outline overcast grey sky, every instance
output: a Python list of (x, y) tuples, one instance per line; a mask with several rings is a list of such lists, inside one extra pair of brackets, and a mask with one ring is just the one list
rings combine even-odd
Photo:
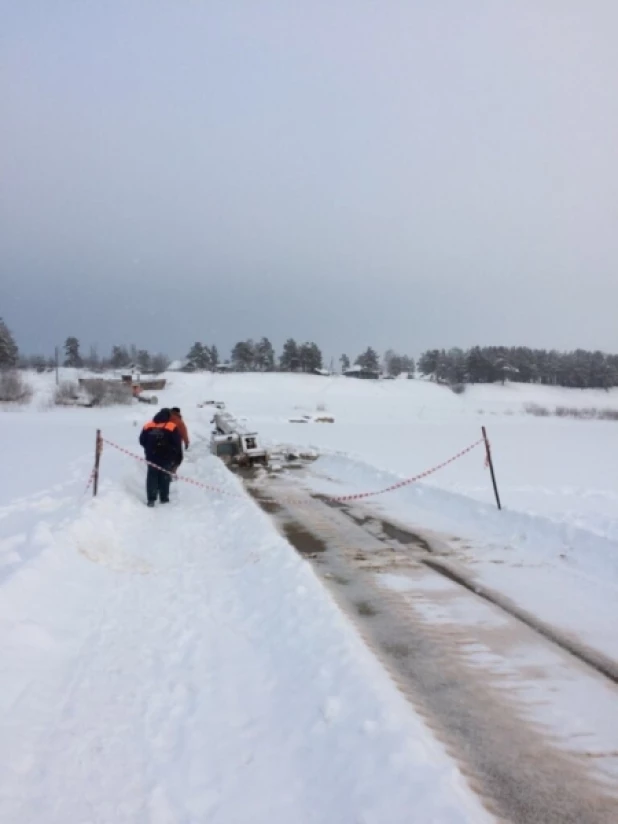
[(114, 342), (131, 342), (181, 356), (195, 339), (217, 343), (224, 352), (239, 337), (269, 335), (278, 347), (286, 336), (316, 340), (329, 355), (390, 346), (414, 354), (426, 347), (491, 343), (618, 349), (618, 0), (151, 0), (0, 0), (0, 310), (25, 352), (48, 351), (70, 333), (105, 350)]

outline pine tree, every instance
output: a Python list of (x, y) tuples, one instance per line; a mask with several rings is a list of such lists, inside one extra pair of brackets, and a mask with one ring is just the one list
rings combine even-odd
[(608, 390), (612, 387), (617, 385), (618, 380), (618, 376), (616, 373), (614, 364), (612, 363), (612, 359), (610, 355), (605, 355), (604, 389)]
[(250, 340), (238, 342), (233, 348), (231, 356), (232, 362), (236, 370), (242, 372), (250, 371), (254, 368), (255, 362), (255, 346), (254, 341)]
[(315, 342), (311, 342), (309, 345), (309, 355), (310, 365), (312, 370), (321, 370), (323, 367), (323, 358), (321, 350)]
[(422, 354), (419, 360), (418, 367), (419, 370), (422, 375), (431, 377), (435, 377), (438, 367), (438, 363), (440, 352), (434, 349), (435, 350), (428, 350)]
[(535, 353), (530, 349), (526, 347), (517, 347), (511, 351), (511, 363), (517, 370), (517, 376), (516, 380), (523, 383), (533, 383), (537, 381), (539, 372), (538, 368), (540, 364), (535, 361)]
[(187, 368), (191, 371), (201, 370), (205, 368), (206, 356), (205, 349), (202, 343), (196, 341), (191, 348), (187, 356)]
[(322, 368), (322, 354), (318, 346), (313, 342), (306, 342), (298, 350), (298, 358), (300, 367), (303, 372), (312, 372)]
[(300, 366), (299, 349), (295, 340), (290, 338), (285, 342), (280, 360), (280, 367), (282, 371), (297, 371)]
[(466, 353), (466, 367), (467, 381), (473, 384), (483, 382), (486, 370), (485, 369), (485, 360), (481, 351), (480, 347), (474, 347)]
[(68, 337), (65, 342), (64, 348), (65, 350), (65, 357), (64, 366), (66, 367), (81, 368), (83, 364), (79, 349), (80, 347), (79, 340), (75, 337)]
[(209, 371), (213, 371), (212, 355), (212, 351), (210, 347), (206, 345), (204, 345), (202, 350), (201, 367), (199, 368)]
[(392, 377), (397, 377), (404, 371), (403, 358), (391, 349), (388, 349), (384, 356), (384, 366), (386, 374)]
[(275, 365), (275, 353), (272, 345), (268, 338), (263, 337), (256, 347), (255, 356), (255, 366), (258, 371), (269, 372), (274, 371)]
[(589, 372), (589, 382), (591, 386), (607, 389), (612, 385), (611, 378), (611, 371), (609, 366), (607, 357), (601, 351), (595, 351), (590, 355)]
[(216, 370), (219, 364), (219, 354), (216, 345), (213, 345), (210, 349), (210, 363), (212, 371)]
[(372, 347), (368, 347), (365, 352), (358, 356), (355, 363), (365, 369), (370, 371), (379, 372), (379, 358), (377, 352)]
[(341, 368), (342, 373), (346, 371), (350, 368), (350, 361), (349, 357), (345, 354), (342, 354), (339, 360), (340, 360)]
[(0, 318), (0, 369), (8, 369), (13, 368), (17, 365), (19, 353), (18, 348), (12, 334), (2, 318)]
[(451, 348), (447, 353), (441, 352), (441, 358), (443, 362), (444, 378), (451, 386), (465, 383), (466, 379), (466, 357), (464, 351), (458, 348)]
[(120, 369), (127, 366), (130, 362), (130, 359), (128, 351), (125, 346), (113, 345), (110, 361), (112, 368), (116, 369)]
[(151, 368), (151, 355), (147, 350), (143, 349), (138, 351), (137, 356), (137, 365), (142, 372), (148, 372)]

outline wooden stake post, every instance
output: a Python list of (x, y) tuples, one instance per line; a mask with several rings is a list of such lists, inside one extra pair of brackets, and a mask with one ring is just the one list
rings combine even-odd
[(498, 511), (502, 509), (493, 463), (490, 444), (487, 435), (485, 425), (482, 429), (483, 438), (485, 443), (487, 461), (490, 471)]
[(97, 496), (98, 489), (99, 471), (100, 460), (102, 449), (102, 445), (101, 430), (97, 430), (96, 434), (95, 451), (94, 473), (93, 480), (93, 497)]

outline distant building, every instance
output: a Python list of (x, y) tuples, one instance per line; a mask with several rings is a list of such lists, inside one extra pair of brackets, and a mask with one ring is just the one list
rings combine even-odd
[(359, 365), (355, 365), (344, 371), (344, 376), (346, 377), (362, 379), (376, 380), (380, 379), (380, 372), (377, 370), (372, 370)]

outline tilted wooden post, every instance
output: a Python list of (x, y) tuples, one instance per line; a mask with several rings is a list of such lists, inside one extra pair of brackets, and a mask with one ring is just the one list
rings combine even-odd
[(99, 471), (100, 460), (102, 449), (102, 443), (101, 430), (97, 430), (96, 434), (95, 451), (95, 458), (93, 474), (93, 497), (97, 496), (98, 489)]
[(485, 443), (487, 464), (489, 467), (498, 511), (502, 509), (500, 498), (497, 485), (491, 452), (491, 449), (485, 426), (482, 426), (482, 430), (483, 438)]

